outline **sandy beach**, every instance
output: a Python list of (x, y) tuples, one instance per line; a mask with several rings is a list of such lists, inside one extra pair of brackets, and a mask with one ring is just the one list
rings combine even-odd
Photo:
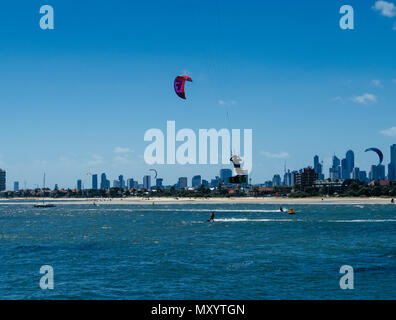
[[(345, 197), (341, 198), (329, 197), (290, 198), (280, 197), (262, 197), (230, 198), (163, 198), (165, 197), (158, 198), (154, 197), (150, 198), (140, 198), (133, 197), (129, 198), (105, 198), (101, 199), (95, 198), (74, 198), (60, 199), (46, 198), (44, 201), (55, 202), (62, 205), (72, 204), (84, 205), (91, 205), (95, 203), (99, 205), (111, 205), (146, 204), (150, 205), (157, 204), (225, 204), (227, 203), (240, 204), (317, 204), (321, 203), (326, 204), (390, 204), (391, 198), (381, 198), (377, 197), (367, 198), (359, 198)], [(8, 199), (0, 199), (0, 205), (5, 204), (33, 204), (43, 200), (38, 198), (33, 199), (29, 198), (10, 198)]]

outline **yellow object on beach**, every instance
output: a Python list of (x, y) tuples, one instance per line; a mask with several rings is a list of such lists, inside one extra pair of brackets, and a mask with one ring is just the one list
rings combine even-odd
[(288, 213), (291, 214), (295, 214), (295, 212), (293, 208), (290, 208)]

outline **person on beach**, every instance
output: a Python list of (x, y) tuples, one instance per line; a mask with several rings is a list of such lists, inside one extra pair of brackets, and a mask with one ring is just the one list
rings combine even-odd
[(394, 203), (394, 199), (392, 197), (391, 202), (393, 205)]
[(208, 222), (214, 222), (215, 215), (212, 211), (210, 214), (210, 220), (209, 218)]

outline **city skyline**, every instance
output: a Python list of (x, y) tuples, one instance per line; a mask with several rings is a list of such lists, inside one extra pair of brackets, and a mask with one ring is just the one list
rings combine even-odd
[[(340, 159), (334, 154), (332, 160), (332, 165), (328, 169), (328, 175), (325, 174), (325, 168), (322, 164), (318, 155), (313, 156), (313, 162), (300, 168), (288, 169), (285, 164), (283, 175), (275, 172), (271, 180), (263, 179), (255, 185), (276, 186), (292, 186), (294, 183), (294, 174), (298, 173), (302, 173), (305, 168), (311, 167), (318, 176), (318, 180), (330, 179), (331, 180), (338, 180), (353, 179), (368, 183), (373, 180), (396, 180), (396, 143), (389, 146), (390, 152), (390, 160), (388, 164), (374, 165), (370, 166), (369, 170), (355, 166), (355, 155), (354, 151), (350, 149), (346, 151), (345, 158)], [(89, 189), (95, 190), (102, 189), (107, 189), (114, 187), (125, 189), (149, 189), (153, 187), (165, 187), (176, 186), (176, 188), (199, 187), (201, 184), (210, 187), (214, 187), (221, 182), (228, 184), (227, 180), (234, 174), (232, 169), (219, 169), (219, 174), (210, 178), (204, 179), (201, 174), (197, 174), (191, 177), (181, 177), (175, 178), (176, 182), (172, 183), (164, 184), (164, 180), (161, 176), (151, 180), (151, 175), (147, 174), (143, 176), (140, 184), (139, 179), (131, 178), (124, 179), (124, 174), (118, 175), (118, 179), (113, 180), (112, 185), (106, 173), (101, 173), (100, 184), (100, 188), (98, 188), (98, 173), (86, 173), (86, 177), (91, 177), (91, 189), (87, 179), (78, 178), (75, 188), (76, 190)], [(0, 168), (0, 191), (4, 191), (6, 183), (6, 172)], [(11, 181), (15, 191), (19, 190), (20, 181)], [(75, 189), (67, 186), (63, 188)], [(35, 188), (41, 188), (38, 184)], [(60, 183), (54, 184), (58, 187)]]

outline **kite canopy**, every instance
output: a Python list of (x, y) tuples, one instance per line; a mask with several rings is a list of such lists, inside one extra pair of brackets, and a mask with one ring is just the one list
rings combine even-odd
[(176, 93), (180, 98), (185, 99), (186, 99), (184, 87), (186, 81), (192, 82), (192, 78), (188, 76), (184, 75), (180, 75), (182, 76), (177, 76), (174, 82), (174, 89)]
[(371, 151), (376, 152), (379, 157), (379, 165), (381, 165), (383, 161), (383, 153), (377, 148), (369, 148), (364, 151), (366, 152)]
[(155, 175), (154, 179), (157, 179), (158, 174), (156, 170), (155, 169), (151, 169), (148, 171), (152, 171), (156, 174)]

